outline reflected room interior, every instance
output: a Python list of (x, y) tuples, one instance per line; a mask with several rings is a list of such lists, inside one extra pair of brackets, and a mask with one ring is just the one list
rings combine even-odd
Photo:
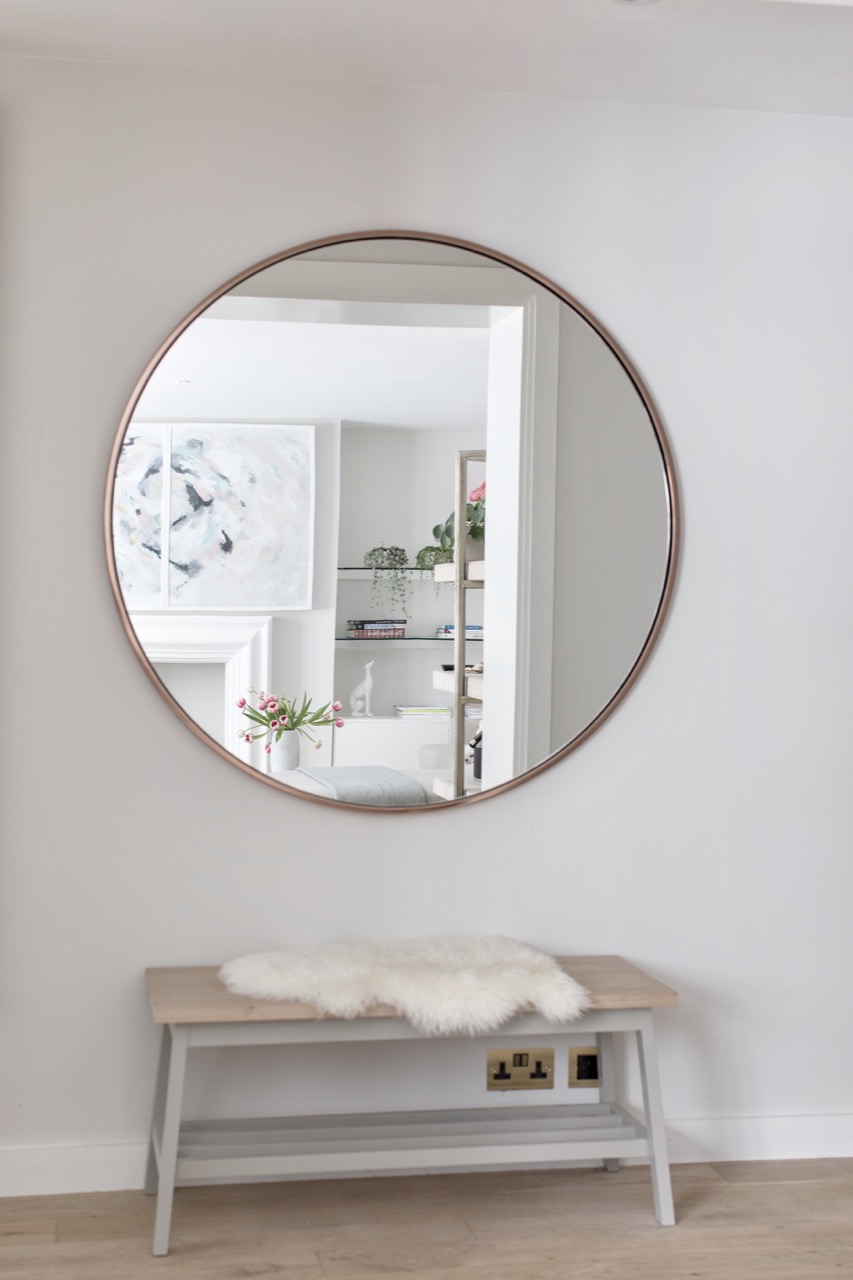
[(316, 799), (386, 808), (427, 807), (499, 790), (568, 750), (608, 713), (635, 674), (660, 623), (674, 563), (674, 492), (666, 442), (649, 397), (614, 342), (568, 297), (504, 260), (453, 243), (401, 235), (338, 240), (274, 261), (215, 298), (167, 345), (124, 416), (110, 487), (113, 579), (126, 622), (155, 682), (211, 743), (273, 784)]

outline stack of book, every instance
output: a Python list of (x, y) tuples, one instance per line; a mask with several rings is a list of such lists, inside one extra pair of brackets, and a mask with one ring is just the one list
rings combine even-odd
[[(483, 640), (483, 627), (480, 625), (472, 625), (470, 624), (465, 626), (465, 636), (466, 640)], [(436, 629), (436, 639), (442, 639), (453, 640), (455, 633), (455, 624), (449, 623)]]
[(370, 639), (374, 640), (395, 639), (404, 639), (406, 632), (406, 618), (402, 619), (372, 619), (348, 620), (347, 627), (347, 639)]
[(447, 720), (450, 716), (450, 710), (447, 706), (433, 705), (395, 705), (395, 713), (398, 718), (414, 718), (428, 720)]

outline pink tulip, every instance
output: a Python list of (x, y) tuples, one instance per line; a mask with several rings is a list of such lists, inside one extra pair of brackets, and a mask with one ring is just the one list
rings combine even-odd
[(253, 740), (251, 733), (246, 733), (245, 735), (245, 739), (244, 739), (247, 743), (251, 743)]
[(342, 718), (337, 718), (334, 723), (336, 727), (341, 728), (345, 727), (345, 722)]
[(271, 752), (271, 746), (270, 744), (266, 744), (264, 748), (264, 751), (268, 754), (272, 753)]
[(288, 724), (288, 717), (283, 715), (280, 719), (279, 724), (282, 727), (286, 727)]
[(247, 703), (245, 698), (241, 698), (236, 702), (237, 707), (241, 709), (245, 707)]
[(332, 702), (332, 709), (335, 713), (342, 709), (342, 703), (338, 701)]
[(472, 503), (480, 502), (485, 500), (486, 486), (485, 480), (481, 485), (472, 490), (469, 496), (468, 501)]
[(278, 702), (276, 698), (272, 698), (267, 701), (267, 709), (273, 712), (276, 712), (278, 708)]

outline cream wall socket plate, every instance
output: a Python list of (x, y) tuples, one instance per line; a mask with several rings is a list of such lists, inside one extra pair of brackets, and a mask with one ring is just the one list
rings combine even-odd
[(554, 1089), (554, 1062), (555, 1052), (553, 1048), (526, 1047), (522, 1049), (496, 1049), (487, 1051), (487, 1090), (492, 1091), (531, 1089)]
[(598, 1088), (600, 1082), (599, 1075), (598, 1052), (596, 1045), (590, 1046), (572, 1046), (569, 1051), (569, 1072), (568, 1083), (570, 1088)]

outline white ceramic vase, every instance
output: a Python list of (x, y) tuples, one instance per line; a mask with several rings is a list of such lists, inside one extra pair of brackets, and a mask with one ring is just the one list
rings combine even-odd
[(465, 553), (465, 559), (467, 564), (473, 561), (483, 561), (485, 558), (485, 539), (477, 541), (472, 538), (470, 534), (466, 534)]
[(275, 773), (287, 772), (297, 769), (300, 763), (300, 733), (296, 731), (285, 731), (277, 742), (274, 739), (271, 743), (270, 762), (270, 772)]

